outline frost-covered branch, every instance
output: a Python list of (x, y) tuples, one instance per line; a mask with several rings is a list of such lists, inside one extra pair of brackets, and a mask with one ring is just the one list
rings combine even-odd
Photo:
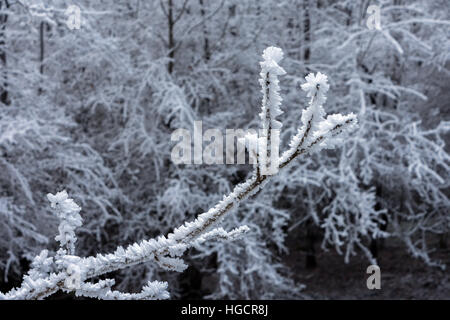
[[(46, 249), (33, 260), (30, 271), (24, 276), (22, 286), (5, 294), (0, 294), (0, 299), (42, 299), (60, 290), (84, 296), (106, 299), (164, 299), (169, 297), (166, 283), (149, 282), (139, 294), (129, 294), (111, 290), (114, 280), (102, 280), (94, 284), (86, 281), (92, 278), (141, 263), (154, 262), (163, 269), (180, 272), (188, 268), (181, 257), (189, 249), (207, 241), (222, 240), (236, 240), (250, 230), (245, 225), (228, 232), (218, 226), (225, 215), (263, 187), (275, 174), (266, 175), (262, 170), (269, 156), (273, 165), (272, 132), (281, 128), (281, 123), (275, 118), (282, 113), (280, 108), (281, 100), (279, 93), (278, 76), (286, 73), (278, 64), (283, 54), (280, 48), (269, 47), (264, 51), (261, 76), (263, 98), (261, 116), (263, 134), (257, 146), (266, 145), (265, 153), (258, 152), (258, 162), (253, 173), (246, 181), (235, 186), (234, 190), (208, 211), (199, 215), (194, 221), (184, 223), (167, 235), (133, 244), (125, 248), (119, 247), (112, 253), (86, 257), (80, 257), (75, 255), (75, 229), (81, 225), (80, 207), (63, 191), (53, 195), (47, 195), (52, 207), (60, 220), (59, 233), (55, 239), (60, 242), (60, 248), (55, 257), (49, 257)], [(357, 120), (354, 114), (344, 116), (337, 114), (326, 117), (323, 107), (329, 87), (326, 76), (320, 73), (308, 75), (302, 88), (311, 99), (308, 107), (301, 115), (302, 126), (291, 140), (289, 147), (276, 162), (278, 171), (289, 165), (297, 157), (326, 148), (333, 148), (341, 142), (345, 134), (356, 126)]]

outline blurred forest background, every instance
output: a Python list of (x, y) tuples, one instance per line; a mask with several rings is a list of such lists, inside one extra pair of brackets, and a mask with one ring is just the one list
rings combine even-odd
[[(261, 54), (268, 45), (282, 48), (286, 56), (280, 63), (288, 74), (280, 78), (283, 98), (283, 125), (281, 151), (300, 125), (300, 115), (308, 100), (299, 88), (308, 72), (327, 73), (331, 87), (325, 108), (328, 112), (357, 113), (360, 126), (340, 148), (306, 157), (284, 171), (257, 196), (244, 203), (223, 222), (226, 228), (246, 223), (252, 230), (242, 241), (207, 244), (185, 257), (191, 266), (182, 274), (167, 273), (150, 264), (121, 270), (113, 275), (120, 290), (135, 292), (150, 278), (169, 281), (173, 298), (277, 299), (316, 298), (450, 298), (450, 277), (444, 269), (450, 262), (450, 154), (450, 13), (448, 0), (245, 0), (168, 0), (28, 1), (0, 0), (0, 292), (18, 285), (32, 258), (42, 249), (57, 250), (56, 235), (58, 223), (44, 195), (65, 189), (82, 207), (83, 226), (78, 230), (78, 254), (110, 253), (115, 247), (163, 234), (214, 205), (251, 171), (251, 165), (175, 165), (171, 160), (171, 133), (178, 128), (192, 129), (194, 120), (203, 120), (203, 128), (258, 128), (261, 96), (259, 81)], [(366, 269), (374, 257), (381, 268), (382, 290), (369, 291), (366, 286)], [(81, 29), (68, 29), (66, 10), (71, 4), (80, 7)], [(380, 5), (381, 30), (367, 28), (368, 5)]]

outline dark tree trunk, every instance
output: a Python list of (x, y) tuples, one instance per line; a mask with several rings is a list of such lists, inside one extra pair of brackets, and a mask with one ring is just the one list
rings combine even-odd
[(310, 18), (310, 13), (309, 0), (304, 0), (303, 5), (304, 18), (303, 22), (303, 26), (304, 30), (303, 29), (304, 39), (304, 48), (303, 57), (305, 64), (309, 63), (310, 57), (310, 48), (311, 38), (310, 27), (311, 23)]
[[(384, 245), (384, 239), (380, 239), (372, 238), (371, 241), (369, 248), (371, 253), (374, 258), (378, 258), (379, 256), (380, 251), (383, 249)], [(375, 210), (381, 210), (382, 206), (380, 202), (380, 199), (382, 199), (382, 188), (379, 184), (376, 188), (376, 197), (377, 201), (375, 206)], [(384, 213), (380, 215), (381, 218), (383, 223), (379, 223), (379, 229), (384, 232), (387, 230), (388, 224), (388, 217), (387, 213)]]
[[(6, 44), (5, 37), (6, 39), (6, 33), (5, 35), (7, 21), (9, 16), (6, 14), (0, 14), (0, 60), (3, 71), (1, 74), (2, 79), (0, 79), (3, 82), (0, 86), (0, 102), (5, 105), (9, 105), (10, 103), (8, 91), (8, 84), (7, 80), (8, 76), (6, 66), (7, 68), (7, 60), (5, 48)], [(5, 8), (9, 8), (9, 2), (7, 0), (3, 1), (0, 1), (0, 10)]]
[(44, 72), (44, 62), (43, 64), (44, 59), (45, 47), (44, 38), (45, 26), (45, 22), (41, 22), (40, 25), (39, 35), (40, 51), (40, 74), (42, 75)]
[[(204, 37), (203, 49), (204, 53), (203, 54), (205, 61), (209, 61), (211, 55), (210, 51), (209, 42), (208, 31), (206, 26), (206, 22), (204, 20), (203, 25), (203, 39)], [(201, 6), (200, 12), (202, 21), (204, 19), (206, 15), (204, 2), (203, 0), (199, 0), (200, 8)]]
[[(49, 26), (46, 22), (42, 22), (40, 23), (39, 36), (39, 41), (40, 51), (39, 60), (40, 64), (39, 69), (40, 74), (43, 75), (44, 73), (44, 68), (45, 48), (45, 29), (49, 30)], [(38, 92), (39, 96), (43, 91), (42, 87), (39, 87)]]
[(173, 73), (174, 63), (175, 51), (174, 30), (174, 25), (175, 25), (173, 13), (173, 4), (172, 0), (168, 0), (168, 49), (169, 51), (168, 56), (170, 60), (168, 64), (168, 71), (171, 75)]
[(315, 269), (317, 266), (316, 253), (315, 248), (316, 236), (314, 228), (314, 225), (311, 220), (309, 220), (306, 225), (306, 258), (305, 267), (308, 269)]

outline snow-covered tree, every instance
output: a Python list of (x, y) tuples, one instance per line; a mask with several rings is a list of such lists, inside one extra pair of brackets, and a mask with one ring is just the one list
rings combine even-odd
[[(73, 1), (0, 1), (0, 284), (4, 292), (17, 284), (44, 246), (52, 258), (59, 249), (52, 239), (60, 221), (46, 209), (45, 193), (65, 189), (82, 208), (83, 225), (77, 228), (76, 253), (81, 257), (93, 256), (163, 234), (204, 212), (253, 172), (251, 165), (175, 165), (171, 160), (169, 143), (171, 133), (178, 128), (192, 128), (195, 120), (202, 120), (205, 128), (265, 129), (283, 123), (280, 133), (280, 151), (286, 148), (302, 122), (297, 108), (305, 102), (298, 88), (310, 72), (314, 74), (307, 83), (325, 81), (317, 72), (326, 73), (330, 91), (325, 109), (331, 112), (358, 114), (359, 128), (343, 140), (340, 148), (311, 154), (279, 171), (258, 195), (258, 201), (247, 201), (221, 222), (228, 231), (243, 223), (253, 230), (238, 242), (204, 242), (184, 257), (190, 268), (182, 274), (165, 271), (151, 262), (113, 272), (116, 291), (133, 292), (149, 279), (166, 279), (174, 297), (260, 298), (265, 297), (296, 297), (300, 285), (293, 283), (296, 276), (285, 266), (290, 252), (299, 250), (289, 242), (293, 239), (306, 253), (307, 265), (314, 266), (319, 245), (325, 250), (336, 249), (348, 261), (353, 254), (363, 254), (372, 262), (381, 255), (379, 238), (400, 239), (413, 254), (431, 265), (443, 266), (433, 254), (439, 236), (443, 246), (449, 230), (448, 84), (449, 18), (446, 1), (288, 0), (134, 1), (75, 1), (81, 12), (81, 29), (68, 29), (66, 9)], [(257, 93), (266, 79), (279, 81), (283, 114), (275, 107), (272, 120), (261, 124), (254, 107), (260, 103)], [(286, 52), (282, 65), (275, 50), (275, 66), (263, 59), (262, 63), (280, 75), (262, 73), (258, 60), (263, 48), (276, 45)], [(367, 29), (367, 6), (377, 3), (381, 10), (381, 30)], [(310, 101), (314, 87), (304, 86)], [(265, 150), (269, 158), (277, 150)]]

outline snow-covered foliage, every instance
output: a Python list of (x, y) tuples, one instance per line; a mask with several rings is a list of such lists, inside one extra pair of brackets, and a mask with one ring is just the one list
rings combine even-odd
[[(346, 121), (344, 116), (324, 115), (324, 108), (330, 113), (357, 114), (359, 126), (353, 133), (317, 142), (314, 148), (328, 148), (341, 143), (338, 149), (315, 152), (282, 168), (257, 194), (257, 201), (246, 201), (221, 220), (223, 230), (245, 231), (238, 226), (246, 225), (251, 229), (240, 242), (214, 241), (202, 236), (183, 258), (190, 267), (183, 273), (167, 272), (156, 263), (144, 263), (112, 272), (108, 277), (115, 279), (115, 291), (138, 293), (148, 280), (165, 279), (172, 297), (257, 298), (298, 298), (298, 270), (291, 271), (293, 256), (301, 255), (297, 264), (302, 264), (309, 234), (314, 233), (316, 250), (336, 250), (343, 255), (343, 262), (360, 253), (374, 260), (371, 244), (384, 236), (386, 245), (402, 241), (409, 252), (431, 266), (444, 266), (436, 254), (437, 242), (450, 234), (448, 189), (450, 180), (448, 94), (450, 38), (447, 0), (376, 1), (381, 9), (381, 31), (366, 28), (368, 1), (330, 0), (307, 0), (114, 1), (108, 3), (78, 0), (82, 21), (80, 30), (70, 30), (66, 24), (66, 1), (0, 1), (0, 225), (0, 292), (18, 285), (28, 269), (33, 280), (55, 271), (56, 261), (68, 265), (54, 239), (60, 221), (55, 210), (48, 210), (47, 193), (65, 189), (80, 207), (83, 225), (75, 230), (77, 257), (94, 257), (161, 234), (166, 235), (219, 202), (250, 175), (252, 165), (175, 165), (170, 158), (170, 134), (177, 128), (192, 128), (195, 120), (202, 120), (204, 127), (253, 129), (283, 126), (280, 136), (280, 156), (285, 159), (296, 154), (295, 147), (312, 143), (315, 138)], [(277, 153), (261, 140), (266, 155)], [(107, 290), (113, 285), (109, 282), (97, 284)], [(211, 234), (223, 239), (220, 228)], [(270, 115), (270, 122), (256, 114)], [(312, 131), (302, 142), (306, 129)], [(262, 89), (262, 104), (257, 92)]]

